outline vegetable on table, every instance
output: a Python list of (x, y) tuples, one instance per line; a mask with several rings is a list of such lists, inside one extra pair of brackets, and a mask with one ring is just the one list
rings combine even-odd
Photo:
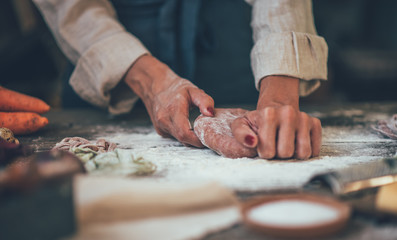
[(37, 98), (20, 93), (10, 90), (0, 86), (0, 111), (9, 112), (25, 112), (44, 113), (50, 111), (50, 106), (43, 101)]
[(29, 134), (34, 132), (47, 125), (48, 123), (48, 119), (39, 115), (39, 114), (31, 112), (0, 112), (0, 127), (7, 128), (11, 130), (14, 134), (18, 135), (25, 134)]
[(6, 128), (1, 128), (0, 126), (0, 140), (2, 139), (6, 141), (7, 142), (12, 143), (19, 144), (19, 143), (18, 139), (15, 138), (13, 133), (10, 129)]

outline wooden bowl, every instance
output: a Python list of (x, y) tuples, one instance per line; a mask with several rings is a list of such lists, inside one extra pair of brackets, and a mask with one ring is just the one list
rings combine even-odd
[[(241, 204), (241, 211), (244, 223), (248, 226), (254, 229), (270, 235), (281, 237), (287, 237), (302, 238), (326, 236), (330, 235), (339, 231), (346, 225), (350, 217), (351, 209), (349, 205), (332, 198), (318, 195), (301, 193), (297, 193), (295, 194), (281, 194), (265, 196), (253, 199)], [(282, 225), (266, 223), (263, 223), (250, 219), (249, 214), (252, 209), (260, 205), (279, 202), (279, 201), (292, 200), (302, 201), (308, 203), (315, 203), (318, 207), (318, 204), (333, 208), (338, 215), (333, 219), (312, 224), (292, 225)]]

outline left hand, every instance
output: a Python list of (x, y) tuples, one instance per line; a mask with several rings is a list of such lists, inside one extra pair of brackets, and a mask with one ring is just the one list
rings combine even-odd
[(171, 70), (167, 65), (150, 55), (143, 55), (134, 62), (128, 71), (124, 79), (127, 84), (142, 100), (145, 106), (157, 133), (164, 137), (173, 137), (187, 146), (204, 147), (191, 128), (189, 120), (189, 112), (190, 108), (195, 106), (199, 107), (201, 113), (206, 116), (214, 116), (214, 100), (202, 90), (189, 81), (180, 77)]
[(299, 110), (299, 79), (283, 76), (269, 76), (262, 79), (260, 87), (260, 93), (256, 110), (248, 112), (245, 116), (235, 119), (231, 126), (234, 137), (242, 144), (247, 147), (256, 148), (259, 157), (266, 159), (278, 158), (282, 159), (286, 159), (294, 157), (300, 159), (307, 159), (311, 157), (315, 157), (319, 155), (321, 146), (321, 136), (322, 132), (320, 120), (309, 115)]

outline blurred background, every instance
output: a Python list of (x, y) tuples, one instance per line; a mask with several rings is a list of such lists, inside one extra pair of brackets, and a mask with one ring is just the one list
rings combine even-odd
[[(329, 47), (329, 81), (321, 86), (319, 90), (307, 98), (302, 102), (322, 103), (348, 101), (388, 101), (397, 100), (397, 1), (389, 0), (323, 0), (313, 2), (315, 21), (318, 33), (327, 40)], [(29, 0), (1, 0), (0, 5), (0, 85), (18, 91), (41, 98), (46, 101), (53, 107), (57, 108), (62, 106), (61, 94), (62, 90), (62, 78), (67, 67), (67, 60), (59, 50), (52, 36), (33, 3)], [(228, 0), (232, 1), (243, 1), (241, 0)]]

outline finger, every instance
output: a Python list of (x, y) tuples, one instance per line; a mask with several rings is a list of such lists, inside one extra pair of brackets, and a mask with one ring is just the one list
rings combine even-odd
[(254, 148), (257, 146), (258, 140), (257, 136), (253, 130), (251, 128), (247, 118), (243, 117), (241, 117), (234, 120), (231, 125), (232, 133), (235, 139), (241, 144), (249, 148)]
[(320, 120), (316, 118), (312, 118), (311, 140), (312, 156), (312, 157), (316, 157), (320, 155), (321, 148), (322, 142), (322, 131), (321, 122)]
[(258, 130), (258, 139), (257, 150), (259, 157), (266, 159), (271, 159), (275, 157), (276, 153), (276, 134), (278, 126), (277, 117), (276, 112), (274, 108), (266, 108), (258, 112), (260, 118), (257, 122), (259, 123)]
[(300, 115), (300, 119), (298, 128), (296, 136), (296, 142), (295, 157), (298, 159), (309, 159), (312, 154), (311, 141), (310, 137), (311, 125), (311, 120), (309, 116), (305, 113), (301, 112)]
[(204, 115), (212, 117), (215, 116), (214, 105), (214, 100), (202, 90), (198, 88), (194, 87), (196, 88), (189, 88), (189, 93), (192, 101), (195, 106), (199, 107), (201, 113)]
[(176, 113), (172, 119), (172, 127), (171, 125), (172, 130), (171, 131), (173, 136), (179, 141), (184, 144), (193, 145), (191, 146), (200, 147), (204, 147), (204, 146), (195, 134), (191, 127), (187, 114), (180, 113)]
[(289, 106), (282, 109), (279, 117), (280, 125), (278, 133), (277, 146), (277, 157), (284, 159), (290, 158), (294, 155), (295, 149), (295, 138), (297, 122), (296, 110)]

